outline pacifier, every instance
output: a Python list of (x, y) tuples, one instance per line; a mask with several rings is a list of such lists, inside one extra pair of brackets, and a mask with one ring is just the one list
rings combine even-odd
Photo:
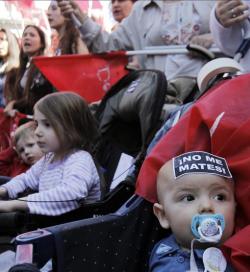
[(198, 241), (203, 242), (210, 242), (215, 243), (219, 242), (222, 236), (222, 234), (225, 228), (225, 223), (224, 216), (220, 214), (205, 214), (201, 215), (196, 215), (192, 218), (191, 227), (192, 232), (195, 237), (198, 238)]

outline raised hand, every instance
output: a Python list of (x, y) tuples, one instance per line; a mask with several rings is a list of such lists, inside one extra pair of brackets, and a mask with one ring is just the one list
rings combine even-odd
[(249, 15), (249, 6), (241, 0), (217, 0), (216, 8), (215, 11), (216, 17), (221, 24), (225, 27), (229, 27), (237, 23), (244, 21)]

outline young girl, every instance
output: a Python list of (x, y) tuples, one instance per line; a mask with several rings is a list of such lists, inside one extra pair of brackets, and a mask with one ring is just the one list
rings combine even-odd
[(96, 123), (90, 112), (86, 103), (81, 97), (74, 93), (67, 92), (63, 93), (56, 93), (47, 95), (35, 104), (34, 109), (34, 120), (37, 126), (35, 133), (37, 137), (37, 142), (40, 148), (46, 155), (31, 167), (27, 172), (16, 177), (6, 184), (0, 187), (0, 197), (7, 196), (12, 199), (16, 199), (18, 194), (28, 188), (38, 192), (18, 200), (0, 201), (0, 212), (7, 212), (19, 210), (27, 210), (31, 213), (46, 215), (59, 215), (75, 209), (79, 207), (79, 200), (85, 199), (86, 202), (92, 202), (100, 198), (100, 182), (97, 170), (91, 154), (94, 142), (98, 134)]

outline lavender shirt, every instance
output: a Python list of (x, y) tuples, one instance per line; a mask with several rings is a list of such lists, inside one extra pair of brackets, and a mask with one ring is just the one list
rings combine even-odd
[[(61, 161), (51, 162), (54, 153), (49, 153), (32, 166), (27, 172), (17, 176), (3, 186), (7, 189), (10, 198), (12, 199), (16, 198), (18, 193), (23, 192), (27, 187), (39, 193), (30, 194), (27, 198), (27, 203), (30, 213), (56, 216), (75, 209), (79, 207), (78, 201), (84, 198), (86, 202), (92, 202), (100, 198), (100, 182), (96, 167), (90, 154), (85, 151), (77, 151)], [(48, 202), (50, 201), (60, 201), (58, 202)], [(66, 201), (68, 200), (75, 200), (73, 201)]]

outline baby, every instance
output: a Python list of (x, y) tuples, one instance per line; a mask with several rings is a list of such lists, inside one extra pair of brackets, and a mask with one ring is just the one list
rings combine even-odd
[(44, 155), (40, 148), (39, 147), (36, 141), (35, 132), (35, 127), (36, 129), (35, 122), (31, 121), (29, 122), (24, 124), (17, 128), (14, 134), (14, 146), (19, 156), (23, 161), (24, 163), (28, 165), (32, 165), (36, 162)]
[(13, 137), (13, 146), (12, 146), (5, 150), (0, 153), (0, 175), (8, 177), (14, 177), (24, 172), (44, 155), (43, 153), (37, 144), (34, 132), (35, 130), (35, 125), (33, 121), (31, 121), (19, 126), (15, 131)]
[(221, 252), (216, 246), (222, 243), (232, 235), (234, 228), (235, 205), (234, 190), (234, 183), (226, 162), (223, 158), (215, 156), (209, 153), (200, 151), (186, 153), (174, 158), (163, 165), (159, 172), (157, 179), (157, 193), (159, 203), (155, 203), (153, 209), (162, 227), (166, 229), (171, 229), (172, 235), (160, 241), (153, 249), (150, 259), (150, 271), (173, 271), (177, 272), (190, 271), (233, 271), (225, 259)]

